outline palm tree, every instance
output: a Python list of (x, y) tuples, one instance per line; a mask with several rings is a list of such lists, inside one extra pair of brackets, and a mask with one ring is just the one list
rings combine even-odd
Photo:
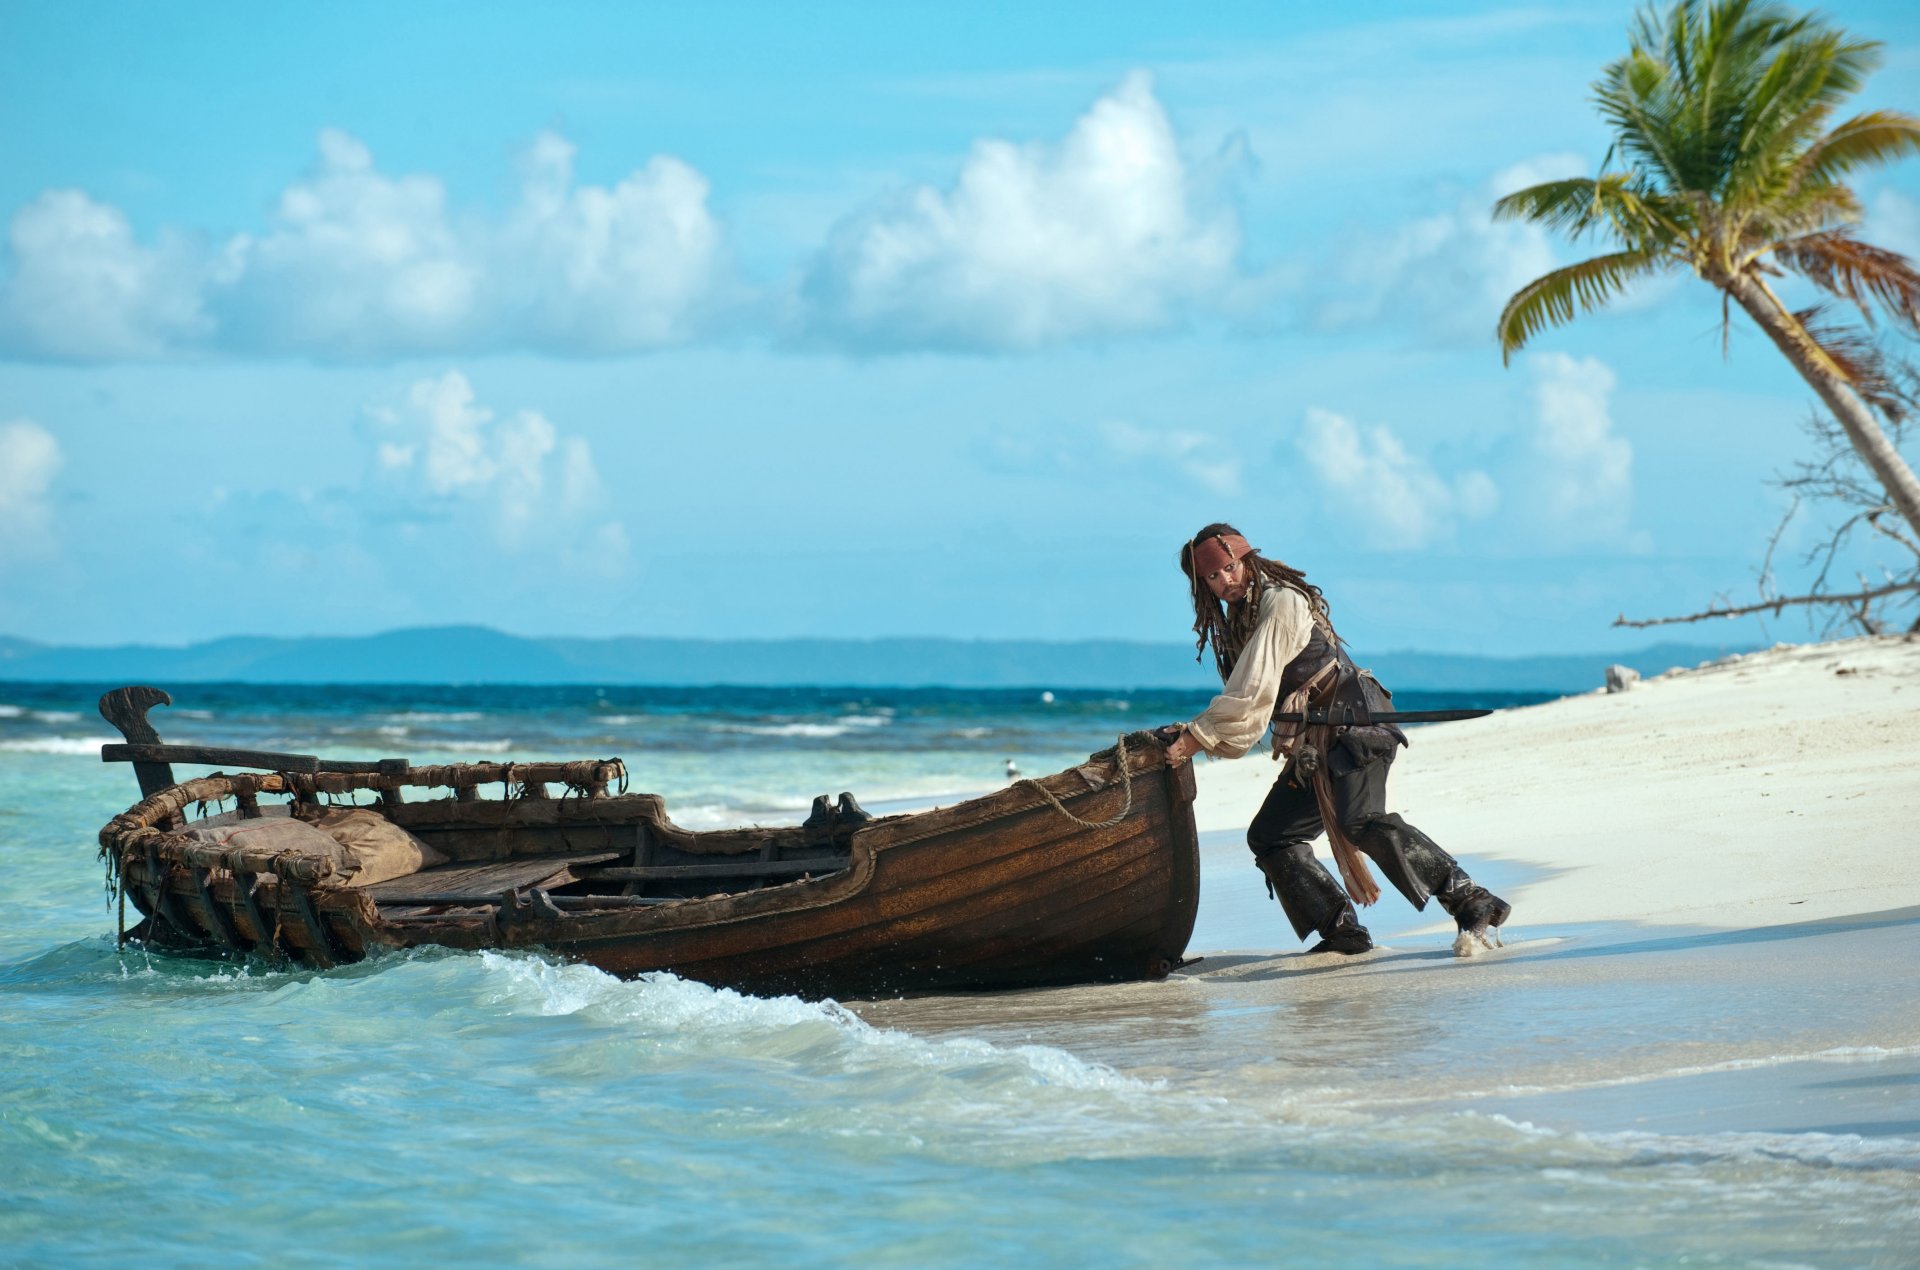
[(1920, 117), (1876, 110), (1833, 123), (1833, 115), (1878, 63), (1879, 43), (1857, 40), (1818, 19), (1752, 0), (1681, 0), (1667, 11), (1645, 10), (1630, 31), (1630, 53), (1608, 66), (1593, 88), (1615, 138), (1598, 178), (1543, 182), (1499, 200), (1494, 215), (1607, 238), (1619, 249), (1546, 274), (1513, 294), (1496, 327), (1506, 360), (1535, 334), (1602, 305), (1644, 276), (1687, 268), (1750, 316), (1816, 391), (1907, 523), (1920, 535), (1920, 482), (1881, 428), (1874, 411), (1897, 419), (1901, 407), (1866, 330), (1831, 324), (1819, 306), (1794, 311), (1768, 282), (1790, 272), (1858, 310), (1869, 327), (1878, 309), (1912, 332), (1920, 332), (1920, 275), (1907, 258), (1854, 237), (1862, 207), (1843, 179), (1855, 171), (1920, 151)]

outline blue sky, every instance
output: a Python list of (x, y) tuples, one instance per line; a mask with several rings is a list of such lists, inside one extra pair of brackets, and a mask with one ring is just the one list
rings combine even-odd
[[(527, 635), (1182, 637), (1189, 618), (1172, 555), (1185, 533), (1221, 517), (1322, 584), (1356, 647), (1505, 653), (1600, 650), (1649, 642), (1609, 622), (1752, 596), (1757, 563), (1785, 502), (1768, 480), (1803, 455), (1810, 394), (1743, 320), (1722, 357), (1717, 298), (1680, 278), (1544, 338), (1504, 369), (1490, 327), (1507, 293), (1583, 249), (1487, 216), (1493, 198), (1530, 181), (1597, 169), (1607, 143), (1587, 87), (1624, 43), (1628, 4), (876, 6), (12, 5), (0, 13), (0, 633), (83, 644), (480, 622)], [(1856, 2), (1822, 11), (1888, 48), (1859, 106), (1920, 110), (1920, 9)], [(1874, 241), (1920, 254), (1920, 163), (1860, 183)], [(1685, 631), (1701, 641), (1805, 637), (1792, 619)]]

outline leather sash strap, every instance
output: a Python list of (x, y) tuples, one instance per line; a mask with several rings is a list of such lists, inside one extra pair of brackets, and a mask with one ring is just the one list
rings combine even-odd
[[(1382, 894), (1360, 849), (1345, 835), (1333, 801), (1328, 763), (1336, 729), (1327, 724), (1277, 723), (1273, 725), (1273, 746), (1276, 757), (1285, 757), (1311, 784), (1336, 864), (1346, 893), (1359, 906), (1371, 906)], [(1334, 696), (1340, 680), (1341, 660), (1337, 654), (1284, 699), (1277, 712), (1304, 714), (1309, 708), (1324, 707)], [(1314, 753), (1308, 770), (1300, 772), (1302, 755), (1309, 750)]]

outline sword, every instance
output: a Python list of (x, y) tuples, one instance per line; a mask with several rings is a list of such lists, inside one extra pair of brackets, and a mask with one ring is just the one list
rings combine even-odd
[[(1345, 705), (1329, 709), (1316, 709), (1303, 712), (1282, 712), (1272, 715), (1272, 722), (1347, 727), (1383, 724), (1438, 722), (1463, 720), (1490, 716), (1495, 710), (1480, 708), (1370, 712), (1363, 706)], [(1163, 745), (1172, 745), (1184, 731), (1184, 725), (1168, 725), (1154, 730), (1153, 735)]]
[(1415, 723), (1453, 721), (1485, 717), (1495, 712), (1490, 709), (1454, 709), (1370, 712), (1363, 706), (1344, 705), (1331, 708), (1308, 710), (1304, 712), (1283, 712), (1272, 715), (1274, 723), (1303, 723), (1308, 725), (1361, 726), (1380, 724)]

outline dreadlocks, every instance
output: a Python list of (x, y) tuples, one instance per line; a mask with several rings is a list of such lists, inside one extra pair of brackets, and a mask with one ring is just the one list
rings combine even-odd
[(1229, 524), (1217, 522), (1206, 526), (1180, 548), (1179, 564), (1187, 576), (1195, 614), (1196, 662), (1211, 644), (1219, 674), (1225, 682), (1256, 624), (1261, 597), (1269, 585), (1289, 586), (1307, 598), (1314, 622), (1335, 644), (1339, 642), (1325, 598), (1319, 588), (1308, 582), (1303, 572), (1250, 550), (1243, 558), (1249, 568), (1250, 589), (1242, 602), (1225, 606), (1212, 593), (1204, 578), (1196, 574), (1193, 564), (1194, 543), (1217, 536), (1242, 536)]

